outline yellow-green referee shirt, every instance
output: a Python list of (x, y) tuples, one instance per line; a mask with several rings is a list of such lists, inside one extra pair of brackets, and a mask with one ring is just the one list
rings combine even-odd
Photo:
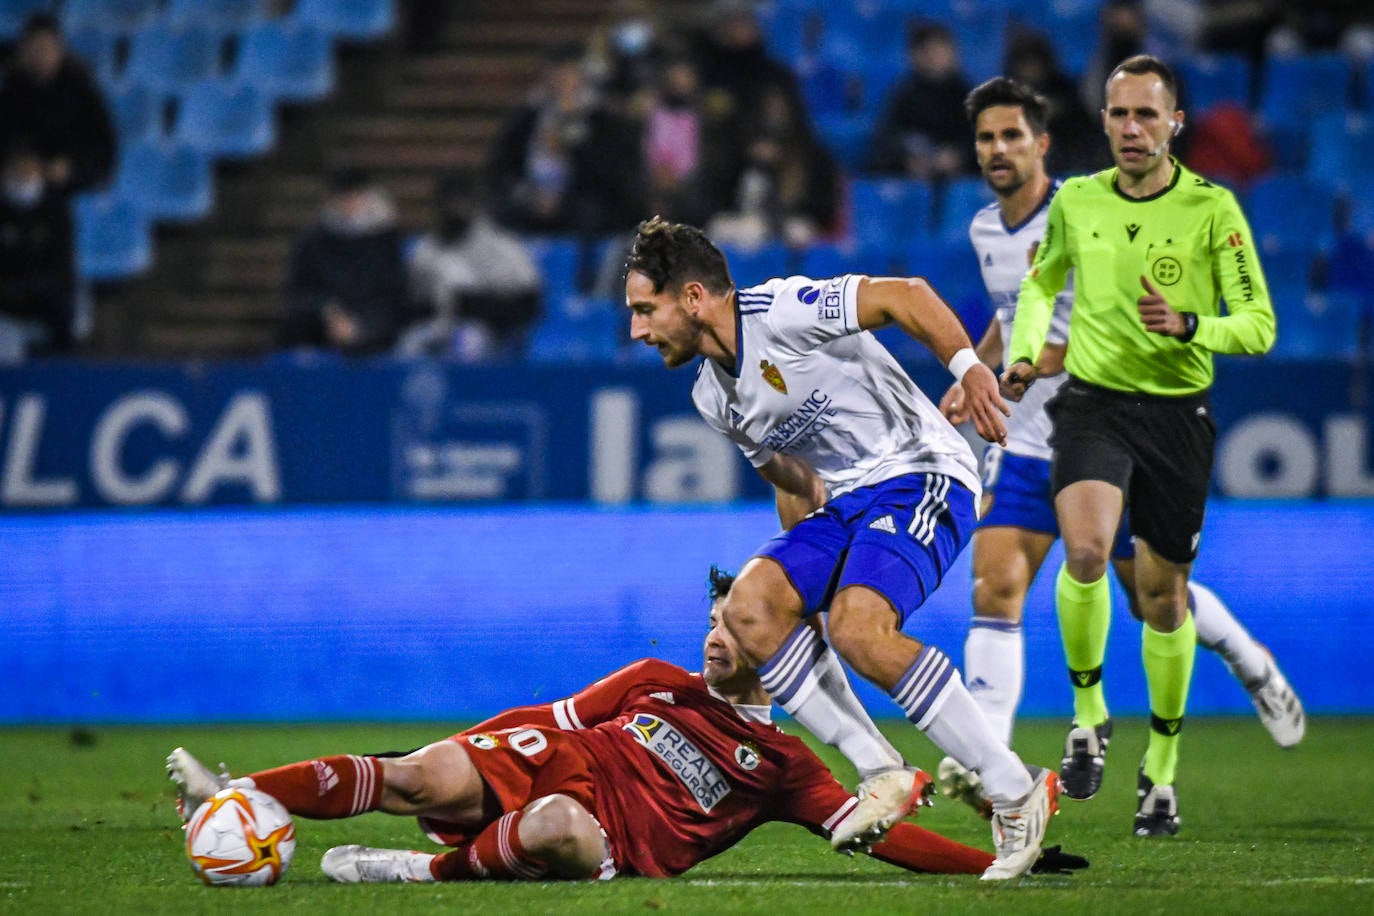
[[(1146, 199), (1129, 198), (1116, 189), (1117, 168), (1067, 180), (1050, 203), (1047, 228), (1030, 270), (1021, 284), (1008, 361), (1035, 361), (1044, 343), (1056, 293), (1063, 288), (1068, 270), (1074, 269), (1074, 295), (1066, 369), (1075, 377), (1106, 388), (1168, 396), (1188, 395), (1209, 388), (1213, 379), (1212, 353), (1264, 353), (1274, 344), (1276, 322), (1250, 229), (1233, 194), (1175, 162), (1170, 186)], [(1146, 293), (1139, 277), (1147, 276), (1173, 309), (1198, 315), (1197, 334), (1188, 343), (1145, 330), (1137, 311), (1137, 299)]]

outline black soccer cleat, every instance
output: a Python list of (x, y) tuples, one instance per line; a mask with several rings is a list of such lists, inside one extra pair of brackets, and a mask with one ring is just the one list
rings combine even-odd
[(1113, 728), (1111, 718), (1092, 728), (1074, 725), (1066, 738), (1064, 754), (1061, 763), (1060, 778), (1062, 792), (1069, 797), (1078, 800), (1090, 799), (1097, 793), (1102, 783), (1105, 759)]
[(1137, 791), (1139, 806), (1134, 819), (1134, 835), (1140, 837), (1172, 836), (1178, 833), (1180, 826), (1176, 792), (1172, 785), (1157, 786), (1146, 776), (1142, 765), (1138, 775), (1138, 787)]

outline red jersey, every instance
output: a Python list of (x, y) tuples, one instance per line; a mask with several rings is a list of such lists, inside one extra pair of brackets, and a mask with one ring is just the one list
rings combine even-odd
[[(794, 822), (825, 838), (857, 801), (801, 740), (783, 733), (770, 719), (770, 707), (735, 706), (712, 692), (700, 675), (659, 660), (646, 659), (627, 666), (567, 698), (548, 705), (513, 709), (462, 733), (464, 737), (525, 725), (570, 731), (584, 747), (594, 787), (596, 816), (607, 832), (619, 872), (660, 878), (677, 874), (731, 847), (759, 824), (771, 821)], [(986, 868), (993, 856), (909, 825), (899, 825), (873, 855), (916, 870), (974, 873)]]

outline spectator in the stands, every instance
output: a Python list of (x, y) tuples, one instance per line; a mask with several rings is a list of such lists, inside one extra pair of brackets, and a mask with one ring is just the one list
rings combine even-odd
[(424, 310), (425, 319), (402, 334), (398, 349), (402, 354), (443, 356), (467, 362), (504, 361), (522, 357), (530, 327), (540, 312), (542, 275), (520, 238), (496, 224), (487, 212), (477, 176), (456, 172), (441, 179), (436, 200), (436, 226), (420, 239), (409, 260), (410, 298)]
[[(1106, 0), (1099, 9), (1097, 39), (1080, 79), (1079, 92), (1090, 112), (1097, 112), (1103, 107), (1105, 100), (1105, 84), (1108, 76), (1119, 62), (1137, 54), (1147, 53), (1163, 57), (1171, 56), (1151, 34), (1143, 0)], [(1055, 134), (1055, 144), (1061, 141), (1059, 135)]]
[(838, 166), (814, 134), (805, 112), (783, 91), (774, 87), (765, 93), (760, 114), (747, 137), (746, 165), (739, 174), (729, 206), (711, 221), (709, 235), (719, 242), (750, 245), (781, 239), (793, 247), (808, 244), (835, 231), (839, 207), (840, 175)]
[(800, 103), (801, 91), (795, 76), (789, 66), (770, 58), (754, 5), (748, 0), (718, 0), (708, 8), (709, 27), (699, 53), (702, 84), (710, 98), (708, 104), (719, 107), (738, 124), (744, 124), (758, 115), (764, 103), (765, 94), (770, 90), (782, 90)]
[(489, 167), (495, 217), (505, 225), (517, 231), (547, 233), (599, 233), (634, 222), (640, 215), (632, 194), (635, 176), (627, 164), (633, 160), (633, 139), (627, 124), (602, 104), (584, 73), (581, 47), (569, 46), (556, 49), (548, 64), (543, 78), (526, 103), (509, 115), (496, 142)]
[(679, 219), (699, 225), (705, 223), (726, 201), (727, 175), (738, 169), (737, 157), (728, 150), (740, 143), (732, 121), (721, 117), (721, 111), (708, 107), (701, 90), (700, 79), (695, 61), (683, 53), (674, 53), (668, 58), (642, 121), (641, 142), (645, 194), (644, 213), (676, 213)]
[(388, 194), (365, 171), (350, 169), (329, 175), (326, 197), (320, 220), (301, 234), (294, 244), (284, 290), (285, 314), (281, 341), (287, 347), (321, 347), (349, 355), (366, 355), (390, 348), (407, 305), (402, 239), (395, 224), (395, 208)]
[(593, 36), (591, 43), (591, 68), (595, 83), (607, 107), (623, 117), (641, 118), (651, 98), (663, 67), (665, 54), (663, 38), (658, 20), (648, 0), (619, 0), (610, 22)]
[(977, 172), (971, 145), (967, 141), (967, 124), (962, 104), (970, 88), (961, 67), (957, 43), (951, 31), (944, 24), (928, 21), (913, 21), (908, 32), (908, 71), (890, 92), (873, 137), (868, 168), (873, 173), (936, 180)]
[(762, 115), (766, 97), (775, 92), (785, 93), (795, 107), (805, 111), (805, 104), (797, 78), (790, 67), (770, 57), (754, 5), (746, 0), (718, 0), (701, 6), (707, 27), (701, 35), (696, 49), (704, 97), (703, 106), (714, 122), (725, 126), (712, 144), (711, 155), (713, 163), (711, 184), (707, 191), (713, 208), (719, 208), (729, 200), (747, 163), (748, 145), (746, 138)]
[(1054, 140), (1046, 157), (1047, 167), (1052, 174), (1066, 176), (1093, 172), (1112, 165), (1111, 154), (1096, 114), (1089, 111), (1075, 84), (1063, 71), (1053, 44), (1044, 32), (1018, 27), (1008, 36), (1004, 58), (1003, 74), (1030, 87), (1046, 99), (1048, 106), (1048, 130)]
[(5, 326), (0, 332), (12, 350), (34, 354), (65, 353), (71, 349), (77, 287), (74, 269), (72, 221), (66, 195), (49, 184), (45, 172), (45, 163), (36, 145), (18, 136), (5, 147), (0, 164), (0, 319)]
[(97, 85), (82, 62), (69, 54), (57, 18), (47, 13), (37, 13), (28, 20), (19, 39), (13, 61), (0, 87), (0, 147), (21, 136), (40, 154), (45, 182), (50, 191), (66, 194), (90, 189), (105, 183), (111, 175), (116, 155), (116, 136), (108, 109)]

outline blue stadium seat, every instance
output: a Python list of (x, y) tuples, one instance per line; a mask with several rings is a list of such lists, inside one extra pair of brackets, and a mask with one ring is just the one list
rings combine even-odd
[(168, 21), (177, 26), (201, 25), (229, 31), (242, 31), (267, 19), (264, 0), (170, 0), (166, 15)]
[(1340, 53), (1332, 52), (1294, 57), (1273, 57), (1266, 62), (1264, 82), (1259, 101), (1259, 112), (1279, 169), (1292, 171), (1304, 169), (1311, 147), (1310, 135), (1314, 119), (1324, 113), (1341, 110), (1347, 106), (1351, 67)]
[(623, 317), (613, 301), (574, 296), (572, 301), (564, 303), (557, 309), (549, 309), (544, 318), (534, 329), (529, 341), (527, 359), (539, 363), (611, 363), (617, 360), (621, 347), (621, 334)]
[(118, 85), (112, 89), (107, 100), (121, 143), (131, 143), (150, 138), (160, 137), (163, 132), (162, 118), (164, 97), (142, 85)]
[(1244, 200), (1247, 218), (1264, 253), (1285, 247), (1303, 247), (1309, 252), (1329, 247), (1334, 234), (1334, 218), (1335, 196), (1330, 188), (1301, 175), (1281, 174), (1260, 179), (1251, 188)]
[(261, 155), (271, 149), (276, 140), (275, 125), (271, 101), (257, 88), (245, 84), (227, 85), (216, 82), (205, 82), (192, 87), (181, 98), (173, 135), (198, 149), (217, 157), (240, 159)]
[(863, 106), (876, 119), (885, 109), (889, 96), (910, 70), (905, 61), (876, 58), (865, 65), (860, 72)]
[(1044, 30), (1053, 45), (1063, 71), (1076, 79), (1083, 73), (1092, 54), (1099, 29), (1099, 0), (1050, 0), (1045, 3), (1019, 6), (1012, 10), (1013, 28), (1017, 22), (1029, 27)]
[(525, 245), (538, 268), (543, 280), (543, 294), (547, 312), (553, 312), (578, 294), (581, 258), (581, 243), (574, 238), (551, 236), (525, 237)]
[(152, 264), (151, 230), (146, 216), (134, 205), (111, 194), (81, 195), (75, 203), (78, 272), (84, 279), (102, 281), (128, 278), (146, 271)]
[(145, 140), (123, 147), (116, 183), (116, 192), (154, 219), (184, 222), (202, 218), (212, 210), (214, 202), (214, 181), (211, 161), (206, 154), (184, 143)]
[(118, 74), (119, 47), (120, 33), (88, 26), (67, 32), (64, 38), (68, 47), (75, 56), (85, 63), (92, 75), (105, 86), (113, 85)]
[(887, 276), (894, 273), (892, 256), (889, 250), (852, 241), (813, 243), (802, 250), (798, 270), (802, 275), (817, 279), (824, 279), (850, 273), (866, 274), (873, 276)]
[(1311, 151), (1308, 157), (1306, 172), (1311, 179), (1339, 190), (1348, 190), (1359, 175), (1368, 170), (1368, 152), (1374, 140), (1374, 118), (1360, 113), (1332, 112), (1318, 117), (1312, 125)]
[(892, 250), (911, 239), (929, 236), (931, 232), (932, 194), (929, 184), (918, 180), (898, 179), (860, 179), (853, 180), (851, 187), (852, 219), (852, 233), (861, 243), (885, 246)]
[(366, 41), (380, 38), (390, 31), (395, 21), (395, 0), (298, 0), (292, 15), (294, 21), (316, 27), (335, 37), (351, 41)]
[(4, 0), (0, 5), (0, 42), (12, 42), (17, 39), (29, 17), (38, 12), (51, 12), (55, 4), (52, 0)]
[(1344, 186), (1344, 200), (1349, 209), (1350, 230), (1362, 237), (1374, 239), (1374, 174), (1366, 164), (1350, 173), (1349, 181)]
[(1182, 88), (1184, 105), (1190, 114), (1197, 115), (1222, 103), (1231, 102), (1249, 108), (1251, 86), (1251, 63), (1245, 56), (1238, 54), (1210, 54), (1183, 58), (1178, 63), (1177, 72)]
[(898, 265), (903, 275), (923, 277), (960, 316), (974, 339), (978, 339), (990, 318), (990, 309), (976, 258), (966, 235), (962, 238), (946, 239), (922, 239), (911, 242), (900, 252)]
[(843, 113), (851, 110), (851, 103), (858, 96), (852, 87), (857, 79), (834, 63), (821, 58), (806, 58), (796, 69), (806, 109), (814, 117)]
[(937, 196), (937, 208), (936, 234), (940, 239), (967, 245), (969, 223), (976, 212), (996, 199), (981, 177), (965, 177), (947, 181)]
[(857, 113), (841, 113), (819, 114), (814, 118), (817, 133), (822, 143), (849, 174), (857, 173), (864, 167), (869, 151), (870, 141), (875, 125), (872, 113), (861, 112)]
[(1361, 314), (1361, 305), (1356, 295), (1346, 292), (1301, 289), (1291, 291), (1275, 299), (1278, 334), (1273, 352), (1277, 356), (1299, 359), (1326, 358), (1352, 359), (1359, 353)]
[(239, 53), (233, 72), (236, 79), (254, 85), (272, 98), (295, 102), (314, 101), (324, 98), (333, 90), (335, 74), (332, 41), (325, 33), (315, 28), (301, 25), (288, 26), (274, 22), (264, 22), (246, 29), (241, 39)]
[(770, 279), (789, 276), (792, 272), (791, 265), (792, 258), (790, 250), (782, 242), (767, 242), (757, 246), (721, 245), (721, 250), (726, 256), (732, 278), (737, 288), (742, 289), (763, 283)]
[(161, 14), (161, 0), (64, 0), (61, 7), (64, 31), (70, 31), (85, 27), (101, 28), (112, 31), (130, 32), (151, 26), (158, 20)]
[(1336, 51), (1289, 57), (1274, 57), (1266, 61), (1264, 80), (1259, 106), (1261, 115), (1270, 126), (1296, 121), (1305, 125), (1317, 114), (1346, 106), (1351, 75), (1351, 66), (1345, 57)]
[(204, 81), (218, 78), (221, 74), (225, 35), (221, 31), (200, 26), (176, 28), (160, 23), (135, 32), (131, 40), (129, 57), (122, 74), (122, 80), (169, 93), (180, 91)]

